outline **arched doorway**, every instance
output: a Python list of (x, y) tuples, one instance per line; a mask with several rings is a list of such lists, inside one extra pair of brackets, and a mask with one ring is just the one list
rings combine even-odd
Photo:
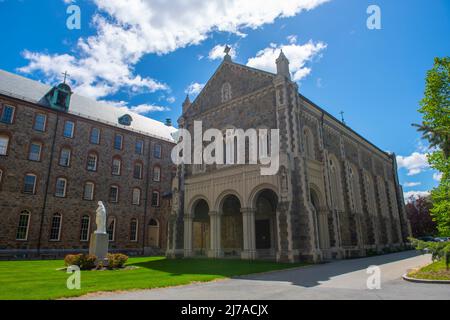
[(317, 227), (319, 249), (330, 249), (329, 236), (329, 232), (327, 212), (321, 209), (321, 202), (318, 194), (315, 190), (311, 188), (310, 195), (311, 202), (314, 212), (313, 212), (315, 220)]
[(156, 219), (152, 219), (149, 221), (148, 228), (148, 242), (150, 247), (159, 248), (160, 244), (159, 242), (160, 234), (160, 228), (159, 223)]
[(278, 204), (278, 197), (275, 192), (269, 189), (263, 189), (257, 196), (255, 202), (255, 245), (258, 257), (271, 256), (275, 255), (277, 244), (276, 212)]
[(240, 256), (243, 249), (243, 221), (241, 211), (241, 203), (239, 199), (234, 195), (228, 195), (223, 199), (221, 207), (221, 241), (223, 252), (225, 256)]
[(210, 228), (209, 207), (206, 201), (202, 199), (199, 199), (193, 208), (193, 226), (192, 243), (193, 247), (194, 255), (198, 255), (202, 256), (207, 255), (208, 251), (210, 248)]

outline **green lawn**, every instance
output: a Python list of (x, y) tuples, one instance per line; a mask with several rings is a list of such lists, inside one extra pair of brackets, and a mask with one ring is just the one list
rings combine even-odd
[(67, 290), (66, 281), (69, 275), (56, 269), (64, 267), (63, 260), (39, 261), (0, 261), (0, 300), (8, 300), (53, 299), (78, 296), (97, 291), (110, 291), (154, 288), (181, 285), (196, 282), (202, 282), (232, 277), (233, 276), (250, 274), (302, 266), (298, 264), (282, 264), (274, 262), (231, 260), (187, 259), (172, 260), (161, 257), (142, 257), (138, 258), (130, 258), (127, 265), (139, 267), (137, 269), (129, 270), (103, 271), (82, 271), (81, 276), (81, 290)]
[(416, 271), (411, 272), (408, 276), (414, 278), (420, 279), (435, 280), (450, 280), (450, 271), (447, 271), (446, 268), (444, 260), (440, 260), (442, 261), (435, 262)]

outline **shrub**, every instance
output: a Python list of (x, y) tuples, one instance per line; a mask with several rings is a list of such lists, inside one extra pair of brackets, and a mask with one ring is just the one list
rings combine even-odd
[(81, 270), (90, 270), (95, 268), (95, 263), (97, 259), (96, 256), (92, 255), (82, 254), (78, 254), (76, 255), (67, 255), (64, 260), (66, 266), (70, 266), (74, 265), (78, 266)]
[(429, 251), (432, 255), (432, 261), (438, 261), (443, 260), (445, 261), (447, 272), (450, 268), (450, 243), (446, 242), (428, 242), (420, 240), (413, 238), (409, 238), (414, 247), (418, 250), (425, 251), (425, 250)]
[(110, 269), (123, 268), (129, 257), (127, 255), (121, 254), (108, 254), (107, 258), (108, 260), (108, 266)]

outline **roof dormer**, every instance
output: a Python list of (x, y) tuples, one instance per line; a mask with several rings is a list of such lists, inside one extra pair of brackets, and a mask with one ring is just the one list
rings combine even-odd
[(50, 90), (45, 96), (51, 108), (57, 110), (66, 112), (69, 110), (71, 97), (73, 93), (69, 85), (65, 83), (61, 83)]
[(132, 121), (133, 121), (132, 117), (128, 114), (126, 114), (122, 116), (118, 119), (119, 124), (126, 126), (131, 126)]

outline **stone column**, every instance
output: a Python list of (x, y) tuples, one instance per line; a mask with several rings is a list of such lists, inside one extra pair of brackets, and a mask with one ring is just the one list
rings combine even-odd
[(219, 258), (223, 257), (223, 252), (221, 246), (221, 217), (219, 213), (214, 211), (210, 212), (209, 211), (210, 221), (210, 249), (207, 255), (211, 258)]
[(193, 256), (193, 216), (191, 215), (184, 215), (184, 255), (185, 257), (189, 257)]
[(255, 210), (248, 208), (242, 208), (241, 211), (243, 218), (243, 235), (244, 249), (241, 255), (243, 259), (252, 260), (256, 259), (256, 255), (255, 232)]

